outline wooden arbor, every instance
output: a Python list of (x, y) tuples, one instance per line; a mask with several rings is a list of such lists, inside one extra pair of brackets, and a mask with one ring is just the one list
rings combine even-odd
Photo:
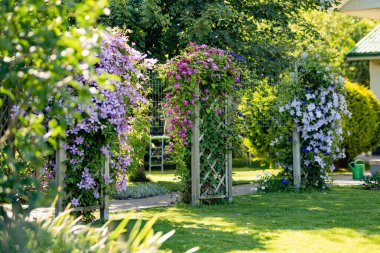
[[(57, 215), (64, 210), (63, 202), (64, 204), (64, 198), (70, 196), (70, 193), (66, 193), (63, 191), (64, 187), (64, 180), (66, 172), (66, 168), (67, 156), (65, 149), (63, 148), (65, 143), (61, 140), (58, 140), (56, 155), (56, 175), (55, 177), (58, 195), (58, 199), (55, 205), (55, 216), (59, 216)], [(77, 207), (70, 209), (73, 211), (84, 211), (95, 210), (100, 209), (100, 220), (109, 220), (109, 197), (106, 193), (105, 188), (100, 185), (96, 190), (100, 190), (100, 205), (92, 206), (87, 206)], [(101, 178), (109, 177), (109, 168), (110, 160), (108, 156), (107, 156), (102, 166), (101, 171)], [(63, 195), (66, 194), (66, 196)]]
[[(191, 158), (192, 204), (197, 206), (200, 202), (200, 200), (215, 199), (226, 199), (230, 202), (232, 202), (232, 157), (231, 144), (226, 144), (222, 146), (211, 149), (203, 144), (208, 137), (207, 134), (203, 129), (203, 125), (207, 123), (200, 115), (201, 104), (195, 104), (195, 121), (192, 128), (191, 147)], [(228, 113), (231, 109), (231, 98), (226, 97), (227, 101), (224, 113), (225, 117), (219, 124), (214, 126), (213, 131), (217, 132), (225, 130), (226, 126), (232, 123), (231, 119), (228, 115)]]

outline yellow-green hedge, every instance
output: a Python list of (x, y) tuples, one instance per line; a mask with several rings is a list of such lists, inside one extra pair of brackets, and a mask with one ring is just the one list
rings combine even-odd
[[(346, 161), (351, 161), (358, 155), (364, 152), (371, 151), (380, 143), (380, 103), (372, 91), (362, 85), (346, 81), (346, 88), (347, 90), (346, 99), (349, 111), (352, 113), (352, 117), (343, 119), (344, 139), (343, 146), (346, 150)], [(350, 134), (346, 134), (348, 129)]]

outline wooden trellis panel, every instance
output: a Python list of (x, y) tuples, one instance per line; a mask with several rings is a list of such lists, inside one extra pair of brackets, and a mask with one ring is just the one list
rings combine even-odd
[[(67, 160), (67, 156), (66, 152), (63, 148), (65, 144), (63, 140), (58, 140), (56, 155), (56, 172), (55, 176), (57, 188), (58, 195), (58, 199), (55, 206), (55, 216), (58, 216), (60, 212), (64, 210), (63, 202), (64, 198), (63, 194), (64, 184), (64, 180), (67, 168), (66, 164)], [(100, 187), (100, 192), (101, 199), (100, 205), (94, 206), (85, 206), (72, 208), (71, 210), (76, 211), (95, 210), (100, 209), (100, 220), (109, 220), (109, 197), (106, 193), (104, 187)], [(103, 165), (101, 169), (101, 178), (109, 177), (109, 167), (110, 161), (109, 156), (107, 156)]]
[[(192, 182), (192, 205), (198, 205), (200, 200), (222, 198), (232, 201), (232, 153), (229, 144), (220, 147), (216, 150), (208, 150), (202, 145), (207, 136), (205, 132), (201, 133), (200, 130), (205, 123), (200, 116), (200, 106), (198, 103), (195, 107), (195, 121), (192, 128), (192, 158), (191, 162)], [(231, 119), (227, 116), (231, 106), (231, 100), (229, 97), (225, 112), (226, 118), (215, 127), (215, 132), (222, 131), (225, 127), (227, 125), (231, 123)]]

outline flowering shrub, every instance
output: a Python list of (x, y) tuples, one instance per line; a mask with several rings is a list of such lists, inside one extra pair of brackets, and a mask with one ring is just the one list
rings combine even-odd
[[(118, 33), (111, 34), (103, 32), (101, 46), (100, 63), (95, 66), (98, 75), (111, 74), (113, 78), (109, 80), (109, 87), (101, 87), (96, 82), (87, 83), (83, 76), (78, 77), (82, 84), (91, 86), (97, 95), (90, 98), (91, 105), (80, 105), (73, 114), (66, 116), (70, 126), (66, 133), (66, 143), (64, 147), (68, 156), (68, 160), (65, 181), (66, 186), (65, 190), (70, 196), (73, 207), (79, 206), (94, 205), (99, 201), (101, 187), (114, 188), (119, 192), (125, 190), (127, 180), (126, 173), (133, 160), (134, 149), (128, 138), (134, 130), (132, 126), (136, 126), (136, 120), (133, 113), (138, 111), (147, 101), (143, 95), (142, 84), (148, 79), (144, 74), (144, 70), (151, 68), (155, 60), (147, 59), (145, 55), (135, 50), (127, 44), (127, 38)], [(106, 156), (110, 156), (110, 177), (101, 178), (101, 169)], [(75, 120), (73, 116), (75, 112), (81, 116), (81, 120)], [(47, 177), (52, 173), (48, 172)]]
[[(330, 186), (330, 180), (326, 173), (335, 169), (333, 163), (344, 156), (344, 150), (339, 147), (343, 139), (342, 118), (350, 115), (344, 98), (344, 79), (331, 73), (329, 68), (321, 65), (315, 59), (303, 54), (298, 64), (298, 76), (290, 81), (284, 81), (278, 86), (280, 96), (287, 92), (286, 99), (280, 99), (270, 92), (270, 87), (266, 89), (271, 93), (270, 100), (275, 102), (267, 112), (272, 124), (265, 129), (265, 136), (267, 140), (261, 138), (259, 143), (254, 139), (260, 129), (256, 123), (251, 124), (250, 132), (255, 132), (248, 138), (252, 149), (261, 151), (255, 153), (260, 153), (270, 157), (280, 166), (284, 168), (286, 173), (290, 176), (292, 175), (292, 131), (295, 127), (301, 136), (301, 155), (303, 186), (322, 189)], [(252, 117), (256, 108), (247, 106), (247, 113)], [(253, 116), (252, 121), (256, 121)]]
[(380, 174), (378, 173), (374, 174), (376, 175), (365, 175), (363, 178), (364, 184), (363, 182), (363, 187), (364, 189), (373, 190), (380, 190)]
[[(232, 54), (223, 50), (210, 47), (206, 45), (201, 46), (191, 43), (181, 55), (167, 62), (163, 69), (168, 81), (168, 86), (164, 106), (165, 114), (170, 120), (169, 130), (171, 139), (169, 149), (177, 166), (177, 171), (181, 179), (182, 186), (183, 200), (190, 201), (190, 158), (191, 132), (194, 122), (194, 111), (196, 103), (200, 105), (200, 114), (201, 118), (200, 131), (203, 135), (201, 151), (205, 154), (210, 154), (209, 161), (216, 162), (215, 167), (219, 170), (224, 169), (226, 145), (231, 142), (236, 138), (238, 130), (233, 124), (228, 124), (226, 118), (233, 119), (236, 114), (231, 110), (228, 110), (228, 96), (237, 99), (239, 98), (240, 82), (240, 72)], [(208, 171), (207, 166), (206, 155), (201, 156), (201, 176)], [(201, 189), (202, 192), (208, 189)], [(229, 125), (219, 125), (225, 123)]]
[(291, 178), (290, 176), (282, 173), (277, 175), (272, 175), (268, 172), (264, 172), (262, 175), (258, 173), (256, 182), (257, 186), (254, 190), (265, 192), (289, 191), (293, 190)]

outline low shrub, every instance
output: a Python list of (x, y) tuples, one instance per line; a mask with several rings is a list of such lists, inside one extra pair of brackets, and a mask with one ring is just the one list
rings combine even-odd
[(346, 158), (339, 161), (338, 166), (346, 166), (347, 162), (351, 161), (358, 155), (364, 152), (371, 151), (380, 143), (380, 104), (373, 92), (364, 86), (346, 81), (345, 87), (347, 91), (346, 98), (348, 109), (352, 114), (352, 118), (343, 118), (343, 126), (344, 140), (342, 146), (345, 150)]
[(363, 180), (364, 182), (363, 186), (365, 189), (374, 190), (380, 190), (380, 174), (378, 173), (374, 174), (376, 175), (370, 176), (364, 176)]
[(257, 175), (258, 180), (256, 181), (257, 183), (257, 191), (266, 192), (277, 192), (292, 191), (294, 190), (291, 176), (284, 173), (281, 173), (277, 175), (272, 175), (267, 172), (265, 172), (261, 175)]
[(166, 193), (170, 192), (167, 189), (157, 184), (153, 183), (143, 183), (145, 184), (141, 184), (131, 185), (126, 188), (126, 190), (120, 192), (116, 192), (111, 196), (115, 199), (123, 200), (124, 199), (137, 199), (166, 194)]

